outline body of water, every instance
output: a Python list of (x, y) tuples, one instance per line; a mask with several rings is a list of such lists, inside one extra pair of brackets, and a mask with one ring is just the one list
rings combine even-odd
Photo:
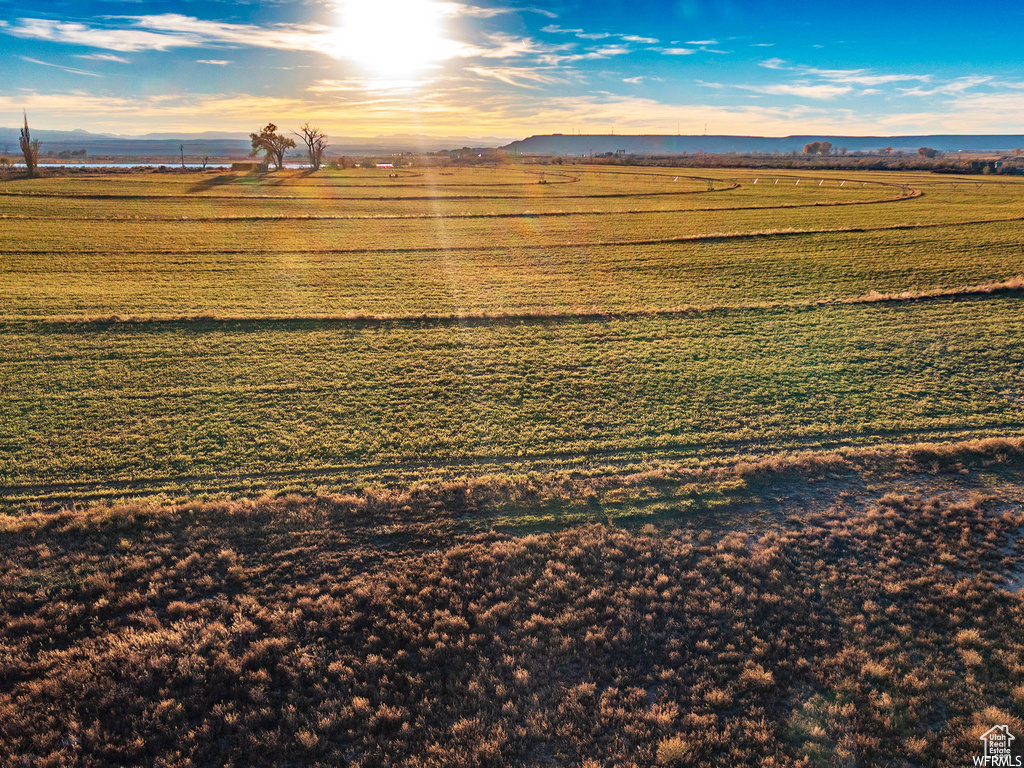
[[(102, 162), (68, 163), (50, 163), (40, 162), (37, 167), (42, 168), (132, 168), (140, 167), (151, 168), (164, 167), (169, 169), (182, 168), (182, 163), (137, 162), (133, 163)], [(204, 167), (209, 170), (217, 170), (230, 169), (232, 163), (209, 163)], [(285, 163), (285, 169), (302, 169), (309, 168), (310, 164), (297, 164)], [(204, 169), (202, 163), (185, 163), (184, 167), (191, 170)], [(13, 163), (8, 167), (17, 168), (25, 168), (25, 163)]]

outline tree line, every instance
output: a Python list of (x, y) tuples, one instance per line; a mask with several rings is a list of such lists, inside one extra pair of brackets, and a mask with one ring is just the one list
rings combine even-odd
[[(832, 154), (833, 146), (829, 141), (814, 141), (803, 146), (803, 154), (811, 156), (828, 156)], [(922, 158), (933, 159), (941, 154), (938, 150), (928, 147), (920, 147), (917, 151), (917, 155)], [(893, 147), (886, 147), (878, 151), (882, 156), (889, 156), (894, 152)], [(839, 154), (843, 156), (847, 155), (847, 149), (843, 147), (839, 149)]]

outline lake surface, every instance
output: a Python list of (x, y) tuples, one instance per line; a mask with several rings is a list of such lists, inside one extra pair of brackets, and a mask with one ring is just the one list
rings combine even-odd
[[(55, 163), (39, 162), (38, 168), (135, 168), (140, 167), (149, 168), (164, 167), (169, 169), (182, 168), (182, 163), (137, 162), (133, 163), (99, 162), (69, 163)], [(230, 169), (232, 163), (209, 163), (204, 167), (208, 170), (213, 169)], [(310, 167), (309, 163), (285, 163), (285, 168), (301, 169)], [(184, 168), (189, 169), (203, 169), (203, 163), (185, 163)], [(13, 163), (8, 167), (19, 168), (25, 168), (25, 163)]]

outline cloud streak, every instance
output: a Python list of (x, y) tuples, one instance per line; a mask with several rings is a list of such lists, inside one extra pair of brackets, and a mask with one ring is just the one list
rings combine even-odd
[(503, 83), (521, 88), (536, 89), (543, 85), (561, 84), (570, 82), (571, 78), (567, 76), (569, 71), (559, 67), (491, 67), (473, 66), (466, 70), (483, 78), (498, 80)]
[(105, 54), (96, 53), (92, 54), (82, 54), (76, 55), (76, 58), (90, 60), (110, 62), (126, 64), (131, 64), (130, 60), (124, 57), (111, 54)]
[(741, 85), (735, 87), (765, 95), (789, 95), (803, 98), (822, 99), (832, 99), (850, 93), (853, 89), (849, 86), (825, 84), (769, 84), (765, 85)]
[(48, 67), (55, 68), (71, 74), (101, 78), (100, 74), (88, 71), (68, 67), (24, 56), (19, 57), (27, 63)]
[(14, 25), (0, 20), (0, 30), (9, 35), (20, 38), (70, 44), (122, 52), (165, 51), (179, 47), (195, 47), (202, 44), (201, 40), (191, 35), (158, 33), (136, 29), (117, 29), (94, 27), (75, 22), (64, 22), (45, 19), (21, 18)]

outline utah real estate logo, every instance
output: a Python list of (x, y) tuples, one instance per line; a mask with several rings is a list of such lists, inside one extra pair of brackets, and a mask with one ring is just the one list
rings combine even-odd
[(997, 725), (985, 732), (980, 738), (984, 745), (984, 756), (974, 756), (974, 765), (989, 768), (994, 768), (1004, 766), (1015, 768), (1020, 767), (1024, 764), (1020, 755), (1012, 755), (1011, 746), (1015, 738), (1006, 725)]

